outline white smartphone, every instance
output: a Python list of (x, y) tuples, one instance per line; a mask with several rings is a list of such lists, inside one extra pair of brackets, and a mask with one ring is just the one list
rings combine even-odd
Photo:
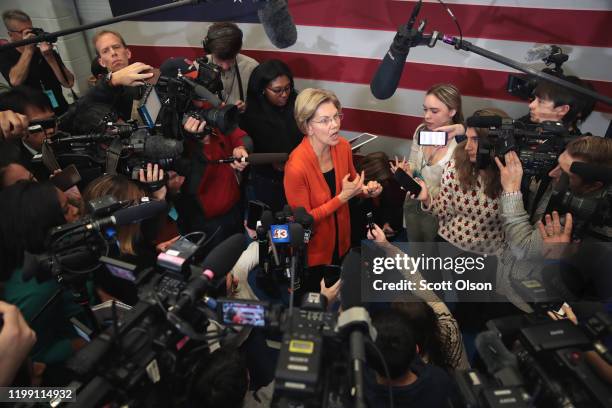
[(445, 146), (447, 143), (447, 133), (440, 131), (428, 131), (420, 130), (418, 137), (418, 144), (425, 146)]

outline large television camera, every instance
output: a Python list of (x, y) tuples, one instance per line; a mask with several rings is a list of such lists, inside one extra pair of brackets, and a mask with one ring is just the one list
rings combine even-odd
[[(162, 124), (164, 128), (164, 134), (180, 135), (182, 126), (188, 115), (200, 120), (204, 120), (208, 123), (202, 135), (210, 134), (216, 127), (224, 134), (228, 134), (238, 126), (238, 108), (234, 105), (224, 103), (222, 95), (223, 87), (220, 68), (205, 58), (199, 58), (190, 66), (180, 59), (171, 59), (162, 64), (162, 69), (167, 75), (161, 76), (156, 84), (163, 101)], [(189, 73), (197, 67), (197, 74), (195, 78)]]
[(480, 140), (478, 144), (477, 163), (478, 167), (482, 169), (495, 165), (494, 157), (498, 157), (503, 162), (504, 154), (514, 150), (518, 155), (522, 163), (524, 175), (540, 177), (546, 174), (556, 166), (558, 157), (565, 148), (566, 144), (571, 140), (568, 131), (561, 123), (551, 122), (545, 122), (533, 125), (526, 125), (520, 122), (495, 116), (473, 116), (467, 119), (467, 126), (477, 128), (489, 128), (488, 138)]
[(607, 314), (599, 312), (586, 321), (585, 325), (577, 326), (567, 320), (552, 321), (543, 316), (514, 316), (491, 320), (487, 325), (490, 330), (479, 334), (476, 339), (476, 346), (486, 372), (475, 370), (459, 371), (456, 376), (462, 400), (455, 407), (487, 408), (503, 406), (524, 407), (608, 407), (612, 402), (612, 390), (595, 373), (586, 361), (586, 353), (594, 350), (610, 364), (612, 356), (602, 343), (601, 338), (612, 335), (612, 318)]

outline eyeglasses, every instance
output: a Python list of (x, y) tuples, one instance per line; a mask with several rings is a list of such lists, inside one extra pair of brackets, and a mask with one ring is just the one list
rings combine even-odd
[(290, 94), (293, 88), (291, 85), (289, 85), (283, 88), (265, 88), (267, 89), (271, 92), (278, 96), (282, 95), (283, 93)]
[(317, 123), (322, 125), (324, 126), (328, 126), (330, 125), (332, 121), (340, 123), (340, 122), (343, 118), (343, 113), (338, 113), (331, 117), (324, 117), (317, 121), (313, 120), (312, 121), (313, 123)]

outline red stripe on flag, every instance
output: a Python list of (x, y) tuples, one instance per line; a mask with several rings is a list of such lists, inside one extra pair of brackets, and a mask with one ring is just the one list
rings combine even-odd
[[(506, 92), (508, 72), (480, 69), (476, 69), (438, 65), (414, 63), (407, 62), (398, 88), (420, 90), (425, 91), (434, 84), (445, 82), (455, 84), (461, 91), (463, 95), (514, 101), (521, 101)], [(380, 62), (372, 59), (274, 51), (244, 50), (244, 54), (248, 55), (259, 61), (275, 58), (282, 60), (288, 64), (295, 77), (309, 79), (365, 84), (369, 84)], [(174, 47), (130, 46), (132, 53), (132, 61), (142, 61), (159, 67), (166, 58), (182, 56), (192, 59), (201, 55), (201, 49), (196, 47)], [(590, 81), (597, 91), (606, 95), (612, 95), (612, 83), (603, 81)], [(612, 107), (600, 103), (596, 107), (597, 111), (612, 112)]]
[[(530, 8), (475, 5), (449, 4), (450, 8), (453, 12), (462, 28), (464, 37), (484, 38), (554, 44), (565, 44), (608, 47), (612, 47), (612, 36), (605, 34), (612, 25), (612, 11)], [(416, 2), (357, 0), (303, 0), (290, 2), (289, 8), (296, 24), (301, 25), (385, 30), (394, 31), (402, 24), (406, 23)], [(418, 20), (427, 20), (426, 32), (436, 30), (449, 35), (459, 35), (455, 24), (441, 5), (434, 3), (423, 3)]]

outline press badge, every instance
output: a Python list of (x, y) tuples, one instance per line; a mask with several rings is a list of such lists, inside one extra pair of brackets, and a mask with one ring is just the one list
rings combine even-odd
[(53, 91), (51, 90), (43, 90), (43, 91), (49, 99), (51, 104), (51, 106), (54, 110), (55, 109), (59, 107), (59, 105)]

